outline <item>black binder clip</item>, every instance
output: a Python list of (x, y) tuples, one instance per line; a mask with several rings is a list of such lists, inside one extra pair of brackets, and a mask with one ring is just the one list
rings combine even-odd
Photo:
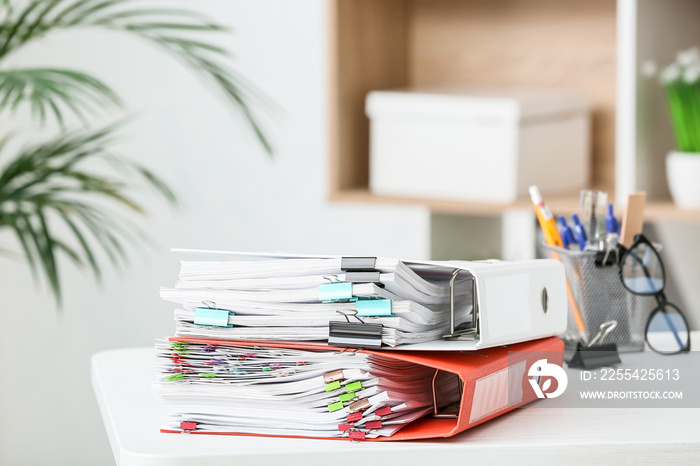
[[(356, 316), (357, 311), (353, 309), (337, 311), (346, 317), (346, 322), (339, 322), (333, 321), (329, 322), (329, 333), (328, 344), (334, 346), (361, 348), (381, 348), (382, 344), (382, 337), (383, 325), (366, 323)], [(354, 316), (359, 322), (350, 322), (348, 315)]]
[(608, 245), (608, 247), (604, 250), (596, 252), (595, 263), (595, 267), (605, 267), (614, 265), (619, 263), (619, 250), (616, 246)]
[(611, 320), (601, 324), (598, 333), (588, 345), (584, 345), (579, 341), (574, 357), (567, 363), (570, 368), (584, 369), (588, 370), (621, 363), (616, 343), (603, 343), (606, 337), (617, 325), (617, 321)]
[(376, 257), (341, 257), (341, 270), (345, 272), (349, 271), (360, 272), (374, 272), (376, 264)]
[(376, 257), (341, 257), (341, 270), (345, 272), (345, 281), (356, 283), (373, 283), (382, 288), (384, 287), (380, 280), (380, 271), (375, 269), (376, 263)]

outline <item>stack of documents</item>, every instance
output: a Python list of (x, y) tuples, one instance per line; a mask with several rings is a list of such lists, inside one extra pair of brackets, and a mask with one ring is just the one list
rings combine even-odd
[[(246, 256), (243, 260), (215, 261), (182, 261), (179, 279), (174, 288), (160, 288), (161, 298), (181, 305), (175, 311), (176, 335), (223, 339), (258, 340), (329, 341), (329, 322), (364, 323), (381, 325), (381, 344), (389, 346), (420, 343), (439, 339), (450, 330), (451, 268), (415, 264), (410, 266), (396, 259), (384, 258), (366, 258), (372, 263), (353, 271), (340, 257), (314, 258), (259, 258), (255, 261)], [(463, 276), (454, 283), (454, 298), (457, 310), (455, 325), (471, 323), (472, 295), (471, 276)], [(218, 320), (206, 317), (218, 314)]]
[(563, 269), (558, 261), (528, 261), (523, 263), (404, 261), (388, 258), (227, 253), (220, 261), (183, 261), (175, 287), (160, 289), (162, 298), (175, 303), (176, 336), (156, 342), (156, 389), (167, 407), (167, 421), (160, 431), (199, 434), (237, 434), (365, 440), (405, 440), (452, 436), (537, 398), (526, 378), (528, 369), (546, 357), (551, 364), (562, 365), (564, 344), (554, 336), (566, 327), (566, 296)]
[[(427, 367), (374, 354), (360, 353), (341, 353), (325, 350), (314, 351), (280, 348), (268, 348), (234, 345), (160, 341), (156, 346), (158, 361), (157, 368), (159, 377), (156, 387), (168, 408), (169, 421), (163, 429), (176, 430), (196, 424), (197, 432), (242, 433), (282, 436), (371, 438), (391, 436), (405, 425), (433, 411), (432, 381), (435, 371)], [(444, 379), (437, 389), (443, 392), (456, 380)], [(453, 390), (453, 403), (459, 402), (459, 390)]]

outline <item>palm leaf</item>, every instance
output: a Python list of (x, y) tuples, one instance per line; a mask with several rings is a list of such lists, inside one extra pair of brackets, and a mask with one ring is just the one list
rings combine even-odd
[(29, 100), (32, 105), (32, 114), (44, 122), (46, 113), (53, 113), (59, 123), (64, 127), (64, 113), (66, 109), (72, 110), (74, 114), (83, 120), (87, 121), (86, 115), (95, 114), (100, 110), (113, 105), (121, 104), (119, 97), (105, 84), (99, 80), (87, 74), (71, 70), (47, 68), (33, 68), (29, 69), (20, 69), (0, 70), (0, 94), (5, 93), (0, 103), (0, 111), (16, 108), (23, 99)]
[[(0, 176), (0, 226), (10, 227), (17, 237), (34, 273), (39, 273), (44, 277), (59, 304), (61, 300), (61, 283), (59, 279), (59, 257), (64, 256), (81, 266), (89, 266), (97, 279), (101, 277), (101, 256), (105, 257), (116, 267), (127, 264), (127, 246), (137, 245), (145, 236), (138, 226), (128, 223), (120, 216), (105, 210), (105, 202), (144, 215), (144, 207), (128, 193), (135, 184), (144, 183), (152, 187), (168, 201), (175, 202), (174, 195), (156, 175), (142, 165), (116, 156), (109, 151), (118, 125), (112, 125), (102, 129), (68, 133), (52, 140), (22, 148), (5, 166)], [(62, 222), (69, 232), (57, 237), (55, 226)], [(0, 156), (9, 147), (0, 140)]]
[[(0, 2), (0, 10), (4, 10), (5, 21), (0, 26), (0, 60), (26, 44), (56, 30), (86, 27), (97, 27), (130, 33), (150, 42), (178, 59), (221, 93), (232, 106), (240, 112), (268, 154), (272, 154), (273, 149), (254, 106), (270, 107), (269, 101), (247, 83), (228, 65), (230, 57), (226, 49), (203, 39), (217, 33), (228, 32), (227, 28), (192, 10), (160, 7), (145, 0), (33, 0), (15, 10)], [(10, 83), (0, 87), (0, 108), (15, 108), (23, 101), (29, 101), (36, 116), (40, 119), (50, 113), (63, 122), (62, 108), (68, 108), (83, 120), (90, 107), (102, 107), (104, 102), (116, 103), (115, 95), (106, 85), (85, 75), (78, 76), (56, 75), (49, 76), (60, 80), (46, 78), (46, 72), (40, 75), (45, 81), (37, 83), (36, 69), (33, 76), (27, 76), (27, 70), (11, 70), (16, 73)]]

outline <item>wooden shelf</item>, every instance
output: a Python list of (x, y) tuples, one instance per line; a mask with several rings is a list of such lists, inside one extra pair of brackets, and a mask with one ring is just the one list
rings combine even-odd
[[(522, 199), (510, 206), (378, 196), (369, 192), (369, 122), (364, 112), (365, 96), (372, 90), (412, 87), (452, 86), (564, 88), (586, 92), (593, 101), (591, 175), (590, 186), (607, 191), (610, 199), (620, 204), (625, 193), (643, 190), (648, 192), (647, 221), (700, 222), (700, 212), (683, 211), (675, 207), (668, 198), (663, 157), (673, 145), (667, 114), (658, 83), (641, 75), (640, 65), (649, 58), (667, 64), (677, 51), (699, 42), (700, 31), (697, 27), (700, 0), (677, 0), (671, 9), (665, 3), (636, 0), (536, 0), (330, 0), (330, 55), (330, 199), (338, 201), (419, 205), (442, 214), (493, 216), (512, 208), (530, 208), (529, 199)], [(578, 193), (562, 196), (543, 193), (553, 213), (570, 214), (579, 210)]]
[[(334, 0), (330, 8), (330, 101), (330, 190), (332, 199), (345, 198), (364, 199), (369, 202), (382, 198), (360, 194), (369, 187), (369, 123), (364, 110), (366, 94), (372, 90), (408, 87), (463, 86), (571, 89), (586, 92), (593, 100), (591, 184), (613, 190), (615, 179), (615, 110), (616, 18), (615, 3), (608, 0), (576, 0), (572, 3), (551, 0)], [(485, 205), (434, 202), (419, 200), (408, 201), (443, 210), (468, 213), (489, 212), (493, 206)]]
[[(511, 204), (496, 204), (470, 203), (454, 201), (432, 200), (413, 198), (405, 198), (373, 195), (367, 188), (345, 190), (331, 194), (331, 201), (361, 203), (375, 203), (418, 206), (426, 207), (432, 212), (441, 214), (483, 216), (498, 216), (509, 210), (515, 210), (522, 209), (529, 210), (533, 208), (530, 199), (523, 198)], [(645, 212), (646, 221), (700, 222), (700, 211), (691, 211), (678, 209), (670, 200), (648, 203)], [(565, 195), (546, 198), (547, 204), (555, 215), (569, 215), (580, 210), (579, 193), (573, 193)], [(618, 210), (618, 215), (622, 213)]]

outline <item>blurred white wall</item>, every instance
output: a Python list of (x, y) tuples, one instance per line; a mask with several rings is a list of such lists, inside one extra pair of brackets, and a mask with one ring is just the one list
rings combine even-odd
[[(108, 348), (152, 345), (153, 339), (173, 333), (172, 305), (159, 300), (157, 287), (175, 283), (179, 259), (168, 251), (172, 247), (364, 254), (428, 257), (429, 213), (421, 208), (331, 204), (327, 203), (327, 12), (324, 0), (205, 1), (182, 3), (198, 8), (235, 29), (225, 42), (234, 53), (236, 67), (270, 97), (280, 108), (275, 136), (276, 156), (269, 160), (226, 106), (178, 63), (143, 42), (120, 35), (90, 31), (52, 36), (15, 57), (15, 63), (69, 66), (91, 71), (113, 86), (139, 118), (125, 129), (122, 150), (156, 170), (176, 189), (182, 203), (176, 212), (151, 197), (144, 198), (154, 214), (140, 222), (155, 241), (154, 251), (135, 254), (132, 266), (121, 274), (108, 273), (101, 288), (65, 260), (60, 263), (65, 288), (65, 305), (58, 313), (45, 288), (36, 288), (25, 262), (0, 258), (0, 364), (4, 371), (0, 381), (0, 464), (102, 465), (114, 462), (90, 384), (89, 355)], [(16, 244), (10, 234), (0, 236), (2, 246)], [(15, 119), (10, 121), (15, 129), (21, 126)]]

